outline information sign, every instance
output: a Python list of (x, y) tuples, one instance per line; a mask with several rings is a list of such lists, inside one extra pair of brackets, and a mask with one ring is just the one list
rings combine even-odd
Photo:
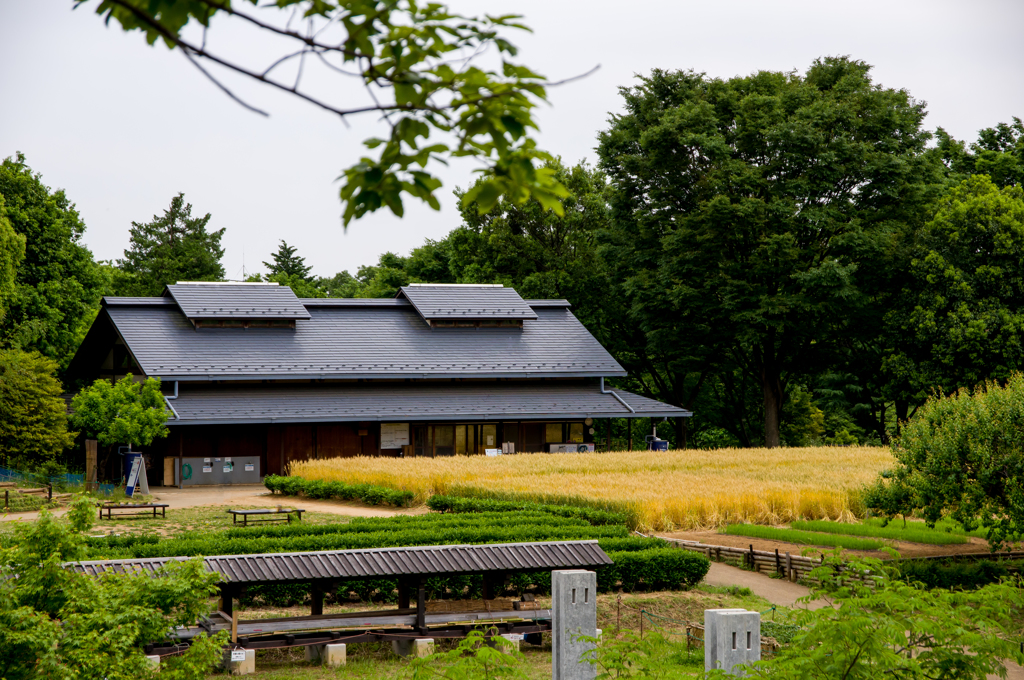
[(410, 444), (409, 427), (409, 423), (381, 423), (381, 436), (380, 449), (397, 449)]

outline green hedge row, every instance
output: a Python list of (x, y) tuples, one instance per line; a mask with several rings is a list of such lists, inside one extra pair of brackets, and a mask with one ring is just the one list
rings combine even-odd
[(1000, 581), (1011, 573), (1019, 572), (1024, 565), (1024, 561), (1016, 560), (1004, 560), (996, 561), (984, 560), (973, 562), (953, 560), (949, 561), (931, 560), (906, 560), (899, 563), (898, 568), (901, 577), (912, 582), (918, 582), (929, 588), (960, 589), (972, 589)]
[(179, 538), (118, 548), (91, 547), (89, 559), (116, 558), (144, 558), (174, 556), (219, 555), (314, 551), (424, 545), (446, 545), (596, 539), (608, 537), (627, 537), (628, 531), (625, 527), (559, 526), (528, 525), (514, 526), (423, 528), (369, 532), (298, 536), (274, 538), (229, 538), (220, 536)]
[(367, 484), (348, 484), (341, 482), (326, 482), (318, 480), (307, 480), (300, 477), (268, 475), (264, 478), (265, 487), (274, 492), (296, 496), (300, 494), (308, 498), (319, 499), (335, 498), (341, 500), (359, 500), (371, 505), (389, 505), (397, 507), (405, 507), (411, 504), (414, 497), (414, 493)]
[(576, 526), (590, 526), (584, 519), (560, 517), (538, 512), (517, 512), (513, 513), (488, 513), (460, 515), (444, 515), (432, 514), (377, 518), (355, 518), (346, 523), (314, 524), (302, 522), (272, 526), (234, 527), (226, 531), (224, 535), (231, 538), (286, 537), (292, 536), (371, 532), (388, 529), (405, 530), (416, 528), (436, 528), (481, 527), (497, 525)]
[(479, 498), (436, 495), (427, 500), (427, 506), (434, 511), (448, 513), (471, 513), (525, 511), (542, 512), (557, 516), (583, 519), (593, 525), (626, 525), (626, 514), (584, 507), (564, 505), (549, 505), (526, 501), (508, 501)]
[[(615, 564), (597, 569), (598, 591), (607, 592), (620, 588), (627, 591), (689, 588), (700, 582), (708, 571), (710, 563), (705, 556), (670, 547), (649, 548), (637, 551), (608, 551)], [(309, 596), (309, 586), (305, 584), (275, 585), (248, 586), (241, 599), (242, 605), (288, 606), (305, 602)], [(326, 597), (328, 602), (344, 600), (352, 593), (362, 600), (394, 602), (397, 596), (397, 579), (372, 579), (340, 582), (335, 590)], [(428, 599), (480, 598), (482, 593), (482, 575), (428, 578), (424, 581)], [(507, 586), (499, 595), (520, 595), (528, 591), (540, 594), (550, 594), (551, 582), (550, 571), (511, 575)], [(600, 542), (605, 547), (605, 539)]]

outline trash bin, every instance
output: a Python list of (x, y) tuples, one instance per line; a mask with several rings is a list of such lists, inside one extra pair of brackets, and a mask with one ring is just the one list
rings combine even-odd
[(654, 439), (649, 442), (649, 450), (656, 451), (667, 451), (669, 442), (666, 440), (658, 439)]

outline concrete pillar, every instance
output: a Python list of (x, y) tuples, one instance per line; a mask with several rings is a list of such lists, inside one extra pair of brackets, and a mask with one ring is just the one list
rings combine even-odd
[(733, 671), (734, 667), (741, 664), (749, 664), (760, 660), (760, 613), (739, 609), (705, 610), (705, 670), (721, 669), (732, 675), (740, 675), (740, 670)]
[[(242, 650), (237, 649), (235, 650), (225, 650), (222, 665), (223, 668), (228, 671), (230, 675), (247, 675), (255, 673), (255, 650), (251, 649)], [(233, 653), (237, 656), (240, 651), (244, 654), (244, 659), (232, 660)]]
[(398, 655), (404, 657), (411, 655), (420, 658), (428, 656), (434, 653), (434, 640), (431, 638), (420, 638), (416, 639), (408, 638), (402, 638), (392, 641), (392, 649)]
[(305, 658), (307, 662), (318, 662), (329, 667), (336, 667), (345, 666), (347, 662), (347, 649), (345, 643), (333, 643), (321, 645), (310, 645), (305, 647)]
[(596, 572), (582, 570), (552, 571), (552, 680), (593, 680), (596, 676), (596, 666), (581, 660), (584, 654), (593, 648), (592, 644), (579, 641), (578, 636), (596, 637)]

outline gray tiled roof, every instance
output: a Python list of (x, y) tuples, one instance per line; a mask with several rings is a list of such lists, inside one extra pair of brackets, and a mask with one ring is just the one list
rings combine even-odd
[[(204, 557), (203, 561), (208, 572), (220, 574), (222, 583), (256, 583), (329, 579), (349, 579), (448, 574), (477, 574), (494, 571), (508, 572), (597, 567), (614, 563), (594, 540), (502, 544), (399, 547), (292, 553), (277, 553)], [(76, 572), (92, 576), (110, 572), (117, 574), (157, 573), (170, 562), (189, 558), (158, 558), (71, 562), (64, 565)]]
[(330, 379), (459, 377), (464, 378), (625, 376), (625, 371), (565, 307), (537, 308), (535, 320), (525, 320), (522, 328), (430, 328), (409, 305), (308, 306), (309, 318), (296, 320), (295, 328), (195, 328), (175, 307), (105, 301), (104, 308), (144, 374), (174, 380)]
[(166, 291), (189, 319), (296, 320), (309, 318), (309, 314), (290, 287), (264, 283), (218, 283), (180, 282), (166, 286)]
[(401, 288), (400, 294), (408, 299), (425, 320), (520, 320), (537, 318), (535, 312), (519, 295), (514, 289), (496, 285), (468, 285), (458, 284), (438, 285), (415, 284)]
[(432, 382), (407, 383), (266, 384), (239, 386), (182, 386), (173, 405), (180, 419), (168, 421), (170, 425), (290, 422), (335, 422), (378, 421), (382, 422), (547, 419), (554, 420), (587, 417), (674, 417), (690, 415), (688, 411), (618, 389), (616, 393), (635, 410), (633, 414), (611, 394), (602, 394), (597, 384), (580, 381), (508, 382)]

